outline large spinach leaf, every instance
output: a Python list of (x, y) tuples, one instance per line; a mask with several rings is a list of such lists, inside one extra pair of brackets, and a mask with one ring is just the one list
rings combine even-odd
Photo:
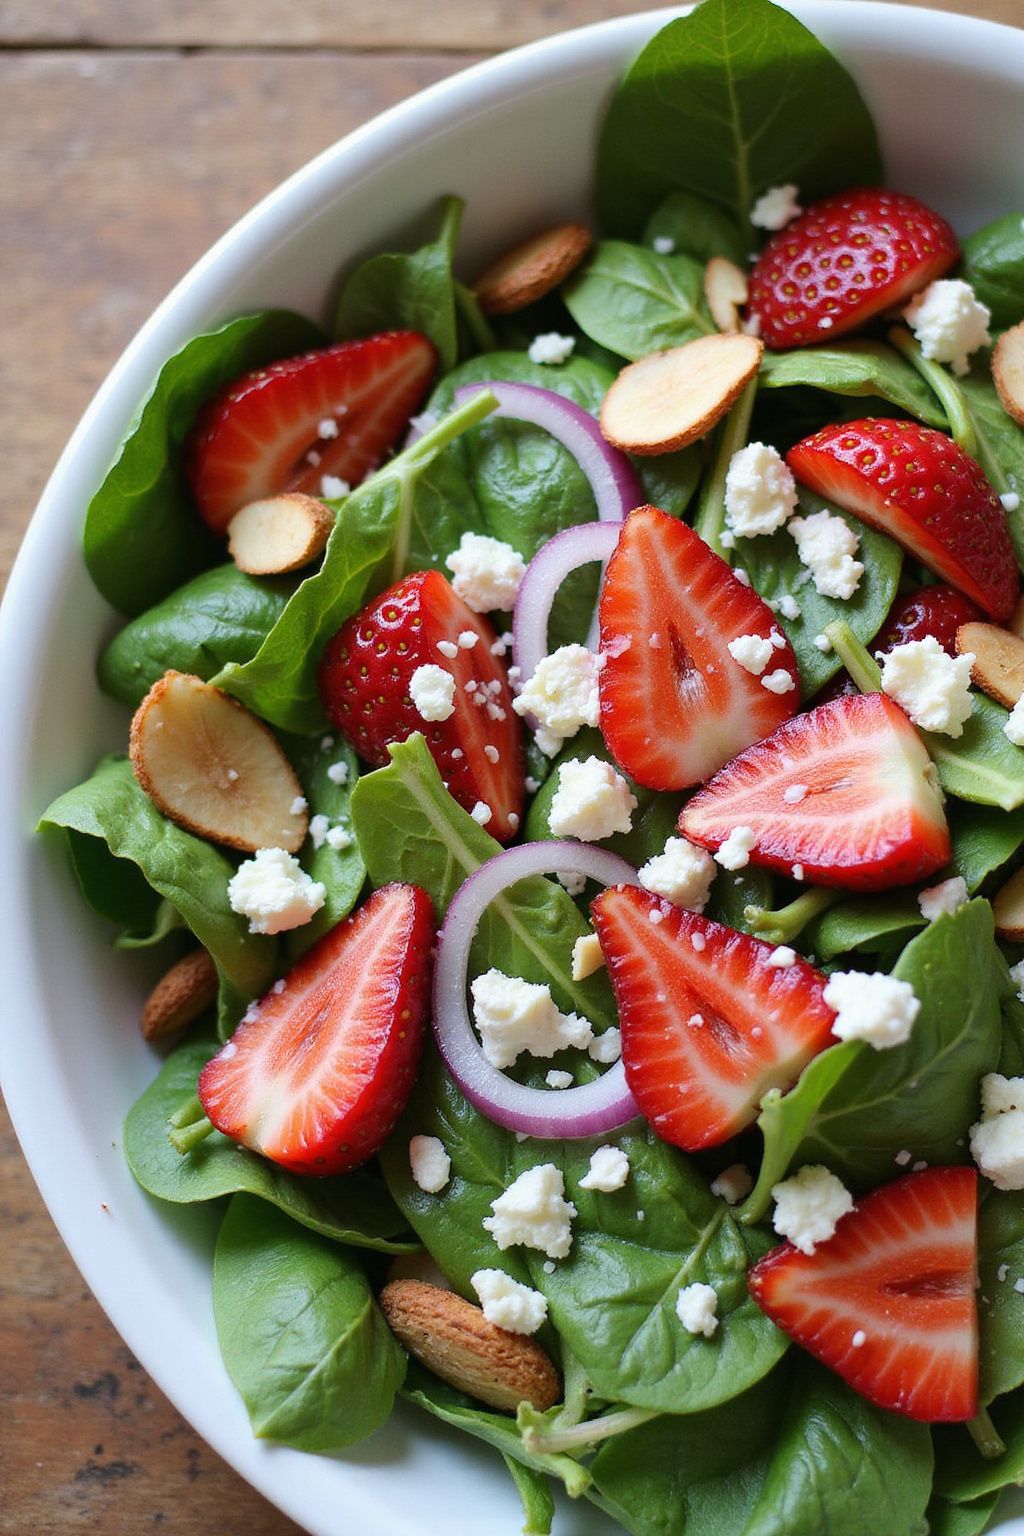
[(716, 330), (703, 301), (703, 265), (688, 255), (659, 255), (638, 245), (611, 240), (600, 243), (563, 289), (563, 299), (577, 325), (595, 342), (620, 356), (635, 360), (655, 351), (679, 345)]
[(93, 910), (130, 933), (141, 934), (152, 930), (158, 921), (162, 900), (136, 865), (114, 856), (105, 841), (67, 827), (65, 834), (71, 865), (82, 894)]
[(554, 1498), (549, 1480), (543, 1473), (525, 1465), (507, 1452), (502, 1452), (502, 1458), (520, 1498), (524, 1520), (522, 1528), (523, 1536), (550, 1536), (554, 1514)]
[(985, 353), (977, 355), (969, 374), (955, 383), (966, 402), (975, 438), (974, 452), (994, 487), (1000, 493), (1013, 492), (1021, 496), (1021, 505), (1007, 513), (1007, 522), (1019, 563), (1024, 564), (1024, 432), (1003, 408), (991, 377), (989, 355)]
[(358, 1260), (341, 1247), (300, 1226), (274, 1207), (243, 1194), (231, 1200), (217, 1240), (213, 1277), (213, 1304), (219, 1342), (227, 1371), (244, 1400), (255, 1436), (309, 1451), (335, 1451), (363, 1439), (387, 1420), (406, 1371), (406, 1358), (380, 1312)]
[(881, 174), (877, 135), (869, 113), (849, 73), (799, 21), (768, 0), (707, 0), (692, 12), (662, 28), (640, 54), (615, 95), (601, 133), (597, 170), (598, 207), (604, 224), (614, 233), (635, 237), (659, 200), (673, 190), (686, 190), (725, 208), (746, 234), (753, 200), (767, 188), (786, 182), (798, 183), (804, 203), (844, 187), (878, 181)]
[(962, 800), (1011, 812), (1024, 804), (1024, 750), (1011, 743), (1004, 730), (1008, 714), (1004, 707), (975, 690), (973, 711), (958, 738), (922, 730), (921, 735), (936, 766), (940, 782), (946, 793)]
[(237, 318), (216, 331), (197, 336), (165, 363), (150, 394), (128, 432), (118, 456), (89, 505), (84, 532), (84, 558), (94, 582), (107, 601), (128, 616), (141, 613), (218, 557), (218, 543), (208, 534), (187, 493), (181, 466), (181, 447), (201, 405), (239, 375), (270, 362), (315, 347), (324, 340), (318, 329), (302, 316), (287, 311), (273, 310)]
[[(358, 778), (358, 761), (351, 746), (339, 738), (328, 736), (322, 738), (290, 737), (283, 743), (302, 786), (310, 817), (326, 816), (332, 827), (349, 830), (351, 795)], [(309, 837), (299, 855), (300, 861), (311, 877), (325, 886), (325, 904), (309, 922), (290, 932), (286, 941), (289, 958), (296, 959), (324, 934), (350, 913), (357, 900), (365, 879), (365, 866), (354, 835), (348, 847), (336, 849), (324, 840), (318, 849)], [(330, 775), (341, 766), (348, 771), (340, 783)]]
[(872, 953), (884, 952), (897, 942), (905, 942), (926, 924), (915, 896), (896, 892), (853, 898), (827, 910), (804, 930), (802, 942), (806, 950), (826, 962), (839, 955), (861, 951)]
[(725, 256), (743, 268), (747, 260), (748, 244), (736, 223), (714, 203), (686, 192), (672, 192), (663, 199), (651, 215), (643, 231), (643, 243), (653, 248), (657, 242), (671, 241), (674, 251), (692, 256), (704, 265), (715, 256)]
[(1024, 1275), (1024, 1201), (1017, 1192), (1005, 1192), (986, 1187), (980, 1203), (978, 1233), (980, 1285), (979, 1289), (981, 1398), (987, 1402), (1024, 1384), (1024, 1297), (1015, 1288), (1015, 1282)]
[(972, 1502), (1013, 1483), (1024, 1484), (1024, 1390), (1018, 1390), (997, 1400), (990, 1409), (991, 1419), (1006, 1448), (1004, 1455), (991, 1459), (983, 1459), (965, 1427), (961, 1425), (935, 1427), (936, 1468), (935, 1487), (938, 1494), (958, 1502)]
[(973, 287), (977, 296), (991, 311), (993, 328), (1000, 330), (1024, 320), (1024, 213), (1006, 213), (966, 239), (963, 244), (963, 260), (962, 275)]
[(1007, 864), (1024, 844), (1024, 807), (1007, 813), (1000, 809), (953, 801), (946, 808), (952, 843), (952, 863), (965, 880), (972, 895), (980, 888), (987, 877)]
[(758, 378), (760, 389), (776, 389), (806, 386), (846, 396), (878, 397), (893, 404), (929, 425), (945, 429), (948, 421), (941, 405), (922, 377), (892, 348), (876, 341), (855, 339), (827, 346), (806, 347), (789, 352), (765, 352)]
[(993, 1493), (982, 1499), (969, 1504), (957, 1504), (936, 1496), (931, 1499), (926, 1513), (928, 1536), (979, 1536), (987, 1527), (998, 1501), (998, 1493)]

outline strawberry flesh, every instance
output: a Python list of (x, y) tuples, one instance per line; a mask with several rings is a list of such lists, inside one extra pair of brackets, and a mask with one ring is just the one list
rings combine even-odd
[[(873, 654), (886, 654), (898, 646), (932, 636), (949, 656), (956, 656), (956, 632), (961, 625), (985, 619), (981, 609), (953, 587), (945, 584), (938, 584), (910, 592), (896, 599), (883, 626), (871, 644)], [(855, 694), (860, 692), (845, 669), (816, 696), (820, 704), (843, 694)]]
[(422, 1052), (430, 970), (428, 957), (436, 930), (429, 896), (415, 885), (392, 884), (379, 889), (364, 906), (323, 936), (287, 974), (281, 991), (272, 990), (252, 1006), (228, 1043), (203, 1067), (197, 1093), (215, 1129), (293, 1172), (316, 1175), (345, 1173), (370, 1159), (387, 1138), (411, 1094)]
[(808, 1256), (788, 1243), (772, 1251), (749, 1271), (749, 1290), (763, 1311), (793, 1339), (875, 1405), (924, 1422), (968, 1421), (978, 1412), (977, 1234), (977, 1172), (968, 1167), (937, 1167), (910, 1174), (865, 1196), (839, 1223), (834, 1236)]

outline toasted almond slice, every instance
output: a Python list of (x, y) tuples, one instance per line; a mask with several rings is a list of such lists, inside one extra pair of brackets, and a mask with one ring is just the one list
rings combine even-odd
[(301, 801), (301, 787), (291, 765), (269, 729), (238, 702), (199, 678), (171, 670), (156, 682), (138, 707), (131, 723), (129, 755), (137, 780), (163, 814), (197, 835), (250, 853), (264, 847), (280, 847), (295, 853), (307, 834), (307, 812), (293, 808)]
[(975, 658), (971, 671), (972, 682), (993, 699), (1011, 710), (1024, 693), (1024, 638), (993, 624), (982, 622), (970, 622), (958, 627), (955, 644), (959, 654), (973, 653)]
[(481, 307), (486, 314), (504, 314), (517, 311), (543, 297), (561, 284), (580, 263), (591, 246), (591, 235), (586, 227), (577, 223), (565, 223), (543, 231), (511, 249), (488, 267), (475, 282), (474, 288)]
[(1024, 941), (1024, 867), (1016, 871), (994, 896), (992, 903), (996, 932), (999, 937), (1015, 942)]
[(502, 1330), (485, 1319), (482, 1309), (454, 1293), (413, 1279), (391, 1281), (380, 1294), (380, 1304), (390, 1327), (409, 1352), (449, 1384), (496, 1409), (513, 1413), (521, 1401), (528, 1401), (541, 1412), (558, 1402), (561, 1391), (558, 1373), (544, 1350), (530, 1337)]
[(444, 1291), (451, 1291), (451, 1287), (446, 1277), (428, 1250), (421, 1249), (414, 1252), (397, 1255), (390, 1263), (387, 1273), (387, 1279), (389, 1283), (408, 1280), (415, 1280), (426, 1283)]
[(299, 570), (323, 552), (334, 525), (334, 518), (324, 503), (316, 498), (300, 493), (292, 492), (249, 503), (234, 516), (228, 528), (228, 550), (240, 570), (248, 574), (259, 576)]
[(740, 329), (739, 309), (748, 301), (748, 281), (745, 273), (729, 259), (719, 256), (710, 258), (705, 270), (704, 281), (704, 291), (709, 310), (720, 332), (735, 333)]
[(994, 347), (991, 363), (994, 382), (1004, 409), (1018, 425), (1024, 427), (1024, 320), (1003, 333)]
[(620, 449), (646, 457), (677, 450), (704, 436), (726, 413), (759, 368), (764, 343), (747, 335), (714, 334), (702, 337), (677, 348), (654, 353), (624, 368), (607, 392), (600, 411), (600, 426), (606, 439)]
[(141, 1017), (141, 1033), (146, 1041), (156, 1041), (176, 1033), (200, 1016), (215, 1000), (218, 988), (218, 975), (212, 958), (206, 948), (199, 948), (184, 956), (158, 982), (146, 1000)]

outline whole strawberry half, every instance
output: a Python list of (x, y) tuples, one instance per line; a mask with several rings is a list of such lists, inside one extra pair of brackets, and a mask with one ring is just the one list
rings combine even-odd
[(887, 190), (857, 188), (819, 201), (767, 241), (750, 274), (748, 316), (758, 316), (761, 338), (774, 350), (826, 341), (864, 325), (872, 317), (900, 305), (952, 267), (960, 257), (956, 237), (946, 221), (913, 197)]
[(937, 1168), (912, 1173), (866, 1196), (839, 1223), (834, 1236), (807, 1256), (788, 1242), (759, 1261), (749, 1273), (749, 1290), (763, 1311), (794, 1340), (876, 1405), (924, 1422), (970, 1421), (978, 1410), (977, 1235), (977, 1173), (972, 1167)]
[[(517, 831), (525, 794), (523, 728), (513, 709), (505, 665), (491, 652), (498, 636), (488, 622), (469, 608), (438, 571), (412, 573), (388, 589), (342, 627), (326, 647), (317, 678), (325, 712), (365, 760), (378, 766), (389, 761), (387, 747), (420, 731), (452, 796), (470, 813), (480, 801), (492, 812), (485, 829), (504, 842)], [(414, 673), (424, 665), (439, 667), (454, 678), (453, 713), (445, 720), (425, 720), (415, 706), (410, 689)], [(460, 636), (475, 636), (477, 641), (470, 647), (460, 643)]]
[[(937, 584), (910, 592), (896, 599), (883, 626), (871, 644), (873, 654), (886, 654), (897, 646), (932, 636), (950, 656), (956, 656), (956, 632), (961, 625), (983, 620), (984, 615), (979, 607), (963, 594), (947, 584)], [(859, 691), (845, 669), (817, 695), (817, 703), (845, 694), (855, 694)]]
[(398, 440), (424, 396), (437, 364), (434, 345), (420, 333), (395, 331), (338, 344), (269, 365), (238, 378), (204, 406), (185, 444), (185, 469), (199, 512), (215, 533), (224, 533), (234, 514), (246, 504), (290, 490), (319, 495), (324, 475), (356, 485), (375, 469)]
[(359, 910), (322, 937), (289, 972), (280, 991), (272, 990), (251, 1008), (229, 1041), (201, 1072), (197, 1093), (215, 1129), (293, 1172), (318, 1175), (345, 1173), (370, 1158), (386, 1140), (411, 1093), (422, 1050), (430, 970), (429, 957), (435, 929), (430, 899), (419, 887), (394, 883), (378, 890)]
[(661, 1138), (689, 1151), (720, 1144), (751, 1124), (768, 1089), (790, 1087), (806, 1063), (830, 1042), (834, 1011), (822, 1000), (826, 978), (801, 959), (785, 968), (770, 965), (774, 946), (673, 905), (638, 886), (619, 886), (605, 890), (592, 904), (592, 915), (616, 997), (622, 1034), (622, 1054), (627, 1082), (644, 1116)]
[(945, 434), (909, 420), (871, 418), (825, 428), (791, 447), (786, 459), (796, 479), (890, 536), (933, 571), (979, 605), (990, 618), (1001, 623), (1010, 617), (1019, 593), (1020, 577), (1003, 507), (979, 465)]
[(738, 755), (683, 807), (678, 828), (688, 839), (715, 851), (736, 828), (747, 828), (754, 836), (750, 862), (789, 874), (796, 868), (808, 881), (852, 890), (877, 891), (923, 878), (946, 865), (950, 856), (950, 838), (931, 760), (913, 725), (898, 705), (881, 693), (836, 698), (784, 723), (774, 734)]
[[(608, 564), (600, 601), (600, 648), (605, 660), (600, 680), (600, 728), (616, 761), (632, 778), (649, 788), (667, 790), (697, 785), (746, 746), (767, 734), (795, 712), (800, 700), (797, 664), (791, 647), (778, 628), (773, 612), (689, 526), (655, 507), (646, 506), (629, 513)], [(728, 651), (729, 642), (747, 634), (767, 639), (774, 634), (773, 655), (761, 676), (743, 668)], [(774, 691), (764, 685), (775, 674), (785, 691)]]

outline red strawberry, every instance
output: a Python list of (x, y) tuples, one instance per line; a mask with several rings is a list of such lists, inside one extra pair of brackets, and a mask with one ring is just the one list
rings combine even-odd
[(911, 196), (880, 189), (853, 189), (820, 201), (769, 239), (750, 273), (748, 314), (760, 318), (760, 334), (769, 347), (779, 349), (826, 341), (864, 325), (871, 317), (895, 308), (949, 270), (960, 257), (955, 235), (947, 222)]
[(1003, 507), (978, 464), (944, 434), (909, 420), (867, 419), (825, 428), (796, 444), (786, 456), (796, 479), (893, 538), (928, 567), (976, 602), (993, 619), (1001, 623), (1011, 616), (1019, 591), (1019, 573)]
[[(319, 495), (323, 476), (333, 476), (355, 486), (377, 467), (403, 431), (425, 393), (437, 363), (433, 344), (420, 333), (396, 331), (338, 344), (256, 370), (237, 379), (204, 406), (185, 444), (185, 468), (200, 514), (215, 532), (224, 533), (235, 512), (246, 504), (287, 490)], [(335, 425), (337, 436), (321, 436), (321, 424)]]
[(780, 1328), (874, 1404), (924, 1422), (967, 1421), (978, 1412), (977, 1235), (977, 1172), (971, 1167), (936, 1168), (908, 1175), (866, 1196), (841, 1220), (833, 1237), (806, 1255), (788, 1243), (770, 1252), (749, 1271), (749, 1288), (758, 1305)]
[(430, 900), (419, 887), (395, 883), (379, 889), (358, 911), (325, 934), (289, 972), (280, 993), (272, 989), (250, 1010), (229, 1041), (201, 1072), (197, 1092), (209, 1119), (218, 1130), (283, 1167), (302, 1174), (325, 1175), (350, 1171), (373, 1155), (389, 1135), (412, 1090), (422, 1050), (429, 978), (428, 956), (435, 930)]
[(736, 828), (749, 828), (755, 838), (750, 862), (790, 874), (796, 867), (809, 882), (871, 892), (921, 879), (946, 865), (950, 857), (950, 838), (930, 758), (914, 727), (900, 708), (881, 693), (834, 699), (783, 724), (774, 734), (737, 756), (686, 804), (679, 818), (679, 829), (695, 843), (717, 850)]
[[(319, 687), (326, 714), (368, 762), (379, 765), (388, 762), (387, 746), (420, 731), (453, 797), (469, 812), (481, 801), (492, 810), (485, 828), (503, 842), (513, 837), (518, 827), (525, 791), (522, 727), (514, 711), (505, 666), (491, 653), (497, 637), (489, 623), (470, 609), (438, 571), (411, 574), (387, 590), (343, 626), (327, 645), (319, 670)], [(414, 673), (423, 665), (438, 666), (455, 678), (453, 713), (443, 721), (426, 721), (414, 704), (409, 690)], [(480, 637), (470, 649), (460, 645), (458, 637), (468, 632)]]
[(791, 1087), (805, 1064), (830, 1042), (834, 1011), (822, 1000), (826, 978), (801, 959), (786, 968), (769, 964), (775, 947), (676, 906), (637, 886), (616, 886), (596, 897), (591, 910), (618, 1004), (626, 1080), (643, 1114), (661, 1138), (690, 1151), (723, 1143), (752, 1122), (768, 1089)]
[[(650, 505), (629, 513), (608, 565), (600, 602), (600, 635), (605, 664), (600, 677), (600, 723), (606, 742), (620, 766), (640, 784), (662, 791), (699, 784), (740, 750), (767, 734), (795, 712), (800, 700), (796, 659), (767, 605), (683, 522)], [(761, 677), (744, 669), (727, 650), (729, 642), (745, 634), (767, 639), (774, 632), (779, 643)], [(763, 683), (775, 673), (788, 674), (793, 684), (787, 692), (772, 692)]]
[[(921, 588), (896, 599), (883, 626), (872, 643), (871, 652), (886, 654), (897, 646), (929, 636), (934, 637), (949, 655), (956, 656), (956, 631), (962, 624), (982, 620), (985, 616), (976, 605), (953, 587), (943, 584)], [(817, 703), (840, 695), (860, 692), (844, 670), (837, 678), (817, 695)]]

